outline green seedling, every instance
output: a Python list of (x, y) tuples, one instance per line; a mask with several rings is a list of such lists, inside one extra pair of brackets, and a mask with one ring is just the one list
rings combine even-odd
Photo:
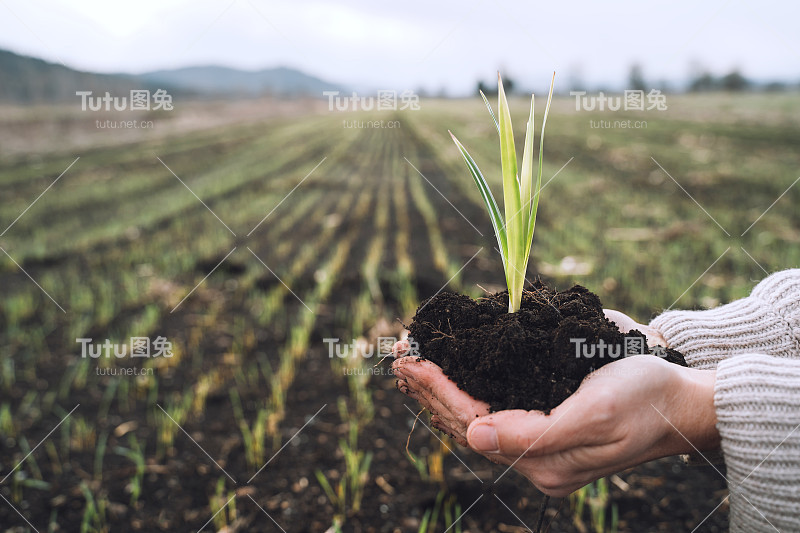
[(72, 422), (72, 430), (70, 444), (72, 450), (81, 451), (88, 451), (95, 447), (97, 439), (96, 431), (91, 422), (79, 416), (74, 416)]
[(110, 380), (103, 394), (98, 412), (98, 419), (103, 420), (107, 419), (109, 410), (120, 381), (126, 381), (124, 380)]
[(9, 403), (3, 403), (0, 407), (0, 432), (8, 438), (15, 438), (17, 434), (16, 427)]
[(103, 468), (103, 463), (107, 446), (108, 436), (108, 432), (106, 431), (100, 434), (95, 450), (94, 467), (94, 478), (98, 483), (102, 482)]
[(35, 458), (32, 454), (32, 451), (26, 438), (22, 435), (20, 435), (19, 440), (20, 448), (22, 453), (25, 454), (26, 460), (25, 458), (26, 463), (30, 469), (32, 474), (35, 479), (42, 479), (42, 474), (40, 469), (38, 463)]
[(5, 392), (9, 392), (16, 382), (16, 373), (15, 364), (13, 358), (8, 357), (0, 361), (0, 385)]
[(192, 396), (192, 389), (190, 388), (182, 396), (178, 394), (168, 398), (163, 409), (156, 408), (155, 416), (157, 431), (157, 457), (163, 457), (173, 445), (175, 437), (180, 428), (188, 418), (191, 410)]
[(25, 490), (30, 489), (48, 492), (52, 488), (49, 483), (42, 480), (29, 477), (26, 471), (22, 470), (18, 470), (13, 473), (10, 482), (10, 494), (13, 502), (19, 505), (23, 503), (25, 499)]
[(443, 515), (445, 531), (454, 531), (454, 533), (461, 533), (462, 527), (460, 519), (462, 514), (460, 505), (454, 495), (447, 496), (446, 489), (441, 489), (437, 494), (433, 507), (426, 510), (422, 518), (418, 529), (418, 533), (432, 533), (435, 531), (439, 521), (439, 517)]
[(426, 482), (430, 479), (427, 462), (424, 457), (420, 457), (415, 454), (409, 449), (407, 449), (406, 452), (407, 457), (409, 458), (412, 464), (417, 470), (419, 474), (421, 479)]
[(89, 486), (85, 482), (81, 482), (80, 489), (84, 497), (86, 503), (82, 518), (80, 530), (81, 533), (107, 533), (109, 530), (107, 523), (106, 512), (108, 502), (105, 497), (96, 498)]
[(509, 312), (513, 313), (520, 309), (523, 288), (532, 242), (542, 183), (543, 148), (545, 127), (553, 92), (554, 73), (543, 119), (538, 158), (538, 168), (535, 187), (533, 187), (534, 115), (534, 99), (532, 95), (529, 119), (527, 124), (521, 168), (517, 164), (517, 157), (509, 108), (501, 78), (498, 73), (498, 116), (496, 117), (485, 95), (481, 94), (495, 123), (500, 138), (501, 158), (501, 169), (503, 184), (504, 216), (500, 211), (486, 180), (477, 165), (464, 147), (451, 132), (451, 136), (462, 155), (483, 199), (489, 213), (502, 258), (509, 295)]
[[(435, 527), (438, 522), (445, 494), (445, 490), (440, 490), (437, 494), (432, 512), (430, 516), (430, 521), (429, 530), (435, 529)], [(433, 531), (428, 531), (428, 533), (433, 533)]]
[(130, 505), (135, 508), (141, 495), (144, 475), (146, 468), (146, 463), (144, 453), (137, 439), (133, 433), (129, 435), (130, 448), (126, 448), (119, 446), (115, 447), (114, 451), (118, 454), (124, 456), (135, 464), (136, 469), (134, 474), (126, 488), (131, 493)]
[(238, 422), (245, 450), (245, 457), (249, 467), (254, 468), (259, 468), (264, 462), (266, 451), (265, 442), (268, 432), (268, 422), (270, 411), (268, 408), (260, 408), (256, 414), (256, 418), (252, 426), (249, 425), (245, 417), (240, 397), (236, 388), (229, 390), (235, 417)]
[(335, 509), (334, 524), (343, 525), (349, 513), (354, 514), (360, 511), (365, 489), (369, 480), (369, 471), (373, 456), (372, 452), (367, 452), (358, 449), (359, 423), (357, 416), (349, 414), (345, 399), (340, 396), (338, 406), (340, 415), (348, 426), (347, 439), (340, 439), (339, 446), (345, 461), (345, 468), (336, 485), (332, 484), (321, 470), (317, 469), (315, 475), (322, 489)]
[(369, 479), (369, 471), (372, 459), (372, 452), (366, 452), (352, 448), (343, 438), (339, 444), (345, 460), (345, 471), (334, 488), (323, 472), (319, 469), (315, 470), (315, 475), (322, 489), (336, 510), (335, 520), (339, 519), (339, 523), (343, 523), (348, 513), (359, 513), (366, 485)]
[[(588, 506), (591, 529), (596, 533), (615, 533), (618, 529), (618, 509), (616, 504), (610, 504), (610, 495), (607, 478), (602, 478), (589, 484), (574, 492), (570, 497), (572, 505), (573, 521), (580, 530), (588, 530), (583, 521), (584, 509)], [(607, 512), (610, 507), (611, 514), (610, 527), (607, 528)]]
[(617, 532), (617, 516), (616, 505), (611, 505), (612, 517), (610, 529), (606, 529), (606, 514), (609, 507), (610, 500), (610, 496), (607, 478), (601, 478), (590, 485), (590, 494), (587, 502), (589, 506), (592, 526), (597, 533), (605, 533), (609, 531), (613, 533)]
[(47, 440), (44, 445), (47, 454), (50, 460), (50, 465), (53, 473), (60, 476), (63, 472), (62, 462), (60, 458), (57, 446), (53, 440)]
[(427, 509), (424, 514), (420, 522), (420, 525), (418, 529), (418, 533), (428, 533), (428, 530), (430, 523), (432, 511), (431, 509)]
[(237, 514), (235, 496), (235, 492), (230, 490), (226, 491), (226, 482), (225, 477), (220, 477), (217, 482), (214, 494), (209, 497), (209, 507), (211, 512), (215, 513), (213, 516), (213, 523), (216, 530), (220, 532), (230, 530), (230, 525), (237, 519)]

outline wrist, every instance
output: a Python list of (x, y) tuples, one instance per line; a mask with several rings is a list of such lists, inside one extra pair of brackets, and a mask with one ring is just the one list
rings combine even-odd
[(671, 422), (674, 427), (666, 428), (672, 431), (672, 446), (673, 454), (695, 454), (699, 452), (716, 450), (720, 445), (720, 436), (716, 427), (717, 419), (714, 401), (714, 389), (716, 377), (716, 370), (701, 370), (679, 367), (677, 374), (677, 386), (673, 388), (673, 393), (669, 401), (674, 408)]

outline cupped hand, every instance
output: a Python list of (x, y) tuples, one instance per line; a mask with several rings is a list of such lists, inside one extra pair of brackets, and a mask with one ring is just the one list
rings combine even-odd
[(439, 366), (430, 361), (411, 356), (402, 357), (409, 351), (409, 341), (403, 340), (394, 345), (393, 352), (400, 358), (393, 361), (393, 369), (399, 390), (410, 397), (416, 400), (431, 412), (431, 425), (449, 435), (463, 446), (468, 446), (467, 429), (470, 423), (480, 417), (490, 414), (489, 404), (475, 399), (461, 389), (443, 373)]
[[(713, 400), (714, 371), (700, 371), (677, 366), (649, 354), (622, 359), (606, 365), (588, 376), (576, 392), (547, 415), (537, 411), (511, 410), (489, 414), (488, 404), (474, 399), (451, 382), (434, 363), (412, 357), (400, 357), (393, 365), (400, 390), (418, 401), (432, 413), (432, 425), (454, 437), (457, 441), (497, 463), (511, 465), (544, 492), (553, 496), (564, 496), (594, 480), (637, 464), (668, 455), (713, 449), (719, 444)], [(607, 310), (605, 315), (624, 331), (636, 329), (645, 333), (652, 344), (665, 344), (658, 332), (637, 323), (622, 313)], [(394, 347), (398, 356), (408, 351), (408, 342), (402, 341)]]

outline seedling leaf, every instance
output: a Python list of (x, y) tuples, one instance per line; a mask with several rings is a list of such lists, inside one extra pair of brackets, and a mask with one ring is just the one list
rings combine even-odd
[[(532, 243), (542, 184), (543, 162), (543, 152), (545, 128), (552, 98), (555, 73), (553, 73), (550, 89), (542, 124), (538, 162), (538, 168), (537, 181), (530, 218), (528, 222), (527, 241), (527, 258), (530, 254)], [(531, 124), (533, 121), (533, 111), (531, 111)]]
[(500, 210), (483, 175), (469, 153), (454, 135), (450, 134), (462, 155), (483, 199), (490, 216), (500, 250), (509, 294), (509, 312), (519, 311), (531, 248), (542, 185), (544, 132), (552, 98), (555, 72), (552, 79), (543, 120), (539, 146), (538, 163), (535, 188), (533, 184), (534, 136), (534, 99), (532, 95), (529, 117), (527, 124), (521, 168), (518, 167), (510, 112), (501, 77), (498, 72), (498, 112), (496, 116), (483, 92), (479, 92), (495, 123), (500, 140), (501, 169), (503, 185), (504, 214)]
[(503, 182), (504, 204), (507, 238), (508, 255), (505, 268), (506, 279), (509, 290), (509, 311), (513, 312), (519, 309), (521, 294), (521, 289), (524, 282), (524, 265), (520, 265), (520, 254), (526, 247), (524, 242), (526, 222), (522, 209), (520, 194), (520, 188), (512, 123), (508, 103), (499, 73), (498, 74), (498, 107), (500, 139), (501, 166)]
[(500, 133), (499, 126), (498, 122), (490, 103), (487, 98), (483, 92), (484, 91), (479, 91), (480, 94), (493, 120), (497, 130), (498, 134)]
[(502, 257), (504, 269), (506, 268), (507, 244), (507, 239), (504, 221), (502, 215), (491, 191), (485, 179), (477, 165), (466, 149), (451, 132), (449, 132), (453, 140), (460, 151), (477, 186), (483, 199), (490, 217)]

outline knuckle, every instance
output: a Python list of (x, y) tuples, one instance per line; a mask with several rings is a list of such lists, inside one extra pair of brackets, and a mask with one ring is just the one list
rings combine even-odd
[(617, 417), (619, 413), (619, 399), (617, 393), (609, 389), (601, 389), (597, 391), (593, 391), (595, 403), (593, 411), (594, 418), (594, 422), (602, 426), (612, 423)]
[(526, 436), (522, 435), (514, 437), (514, 439), (512, 452), (518, 455), (531, 456), (535, 456), (534, 444), (536, 443)]
[(525, 434), (524, 432), (514, 431), (514, 433), (503, 435), (503, 432), (498, 432), (499, 446), (504, 453), (516, 455), (534, 455), (533, 445), (536, 441), (531, 439), (530, 436)]

